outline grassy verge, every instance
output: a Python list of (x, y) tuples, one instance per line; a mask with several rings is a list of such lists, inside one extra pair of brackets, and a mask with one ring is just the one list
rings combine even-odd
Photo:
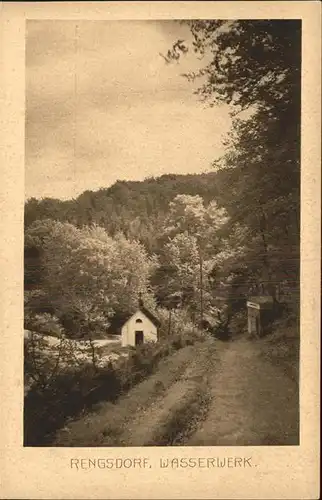
[(179, 445), (187, 438), (201, 420), (204, 419), (208, 409), (210, 396), (208, 385), (208, 379), (211, 372), (215, 355), (215, 342), (210, 342), (205, 345), (196, 345), (190, 362), (178, 381), (169, 388), (164, 396), (141, 417), (137, 418), (132, 427), (128, 432), (127, 445), (140, 446), (156, 446)]
[(273, 333), (259, 341), (261, 355), (275, 365), (281, 368), (285, 374), (297, 384), (299, 383), (299, 360), (300, 346), (299, 323), (295, 318), (283, 318), (280, 320), (275, 322), (273, 326)]
[(54, 446), (145, 446), (179, 444), (184, 437), (204, 414), (208, 397), (206, 377), (207, 369), (207, 360), (213, 353), (213, 340), (210, 344), (198, 342), (192, 346), (187, 346), (177, 351), (167, 358), (160, 361), (157, 371), (132, 389), (114, 404), (105, 402), (81, 419), (71, 422), (57, 433)]
[(113, 446), (122, 445), (124, 430), (128, 427), (128, 422), (134, 418), (139, 412), (143, 412), (145, 408), (151, 406), (156, 399), (164, 394), (165, 391), (179, 378), (189, 362), (190, 358), (193, 354), (194, 346), (186, 346), (159, 362), (158, 368), (157, 372), (151, 375), (140, 383), (130, 389), (128, 393), (120, 397), (118, 401), (114, 404), (110, 402), (104, 401), (95, 406), (92, 411), (88, 413), (78, 420), (71, 421), (62, 429), (57, 433), (53, 444), (56, 446)]
[[(144, 344), (137, 348), (132, 348), (128, 358), (121, 359), (113, 366), (101, 367), (97, 369), (89, 365), (80, 366), (77, 370), (68, 368), (55, 377), (45, 389), (35, 386), (29, 391), (25, 399), (24, 412), (24, 446), (49, 446), (55, 441), (55, 435), (59, 429), (65, 426), (68, 421), (82, 417), (89, 413), (102, 402), (108, 402), (112, 405), (132, 388), (155, 372), (161, 360), (186, 346), (191, 346), (197, 341), (204, 338), (199, 334), (189, 335), (172, 337), (161, 343), (153, 344)], [(162, 381), (159, 381), (158, 390), (162, 388)]]
[(207, 383), (204, 381), (198, 384), (192, 384), (188, 386), (171, 408), (162, 414), (156, 423), (154, 432), (149, 440), (145, 440), (144, 445), (149, 446), (161, 446), (178, 445), (182, 444), (198, 423), (205, 418), (209, 406), (210, 396), (208, 390)]

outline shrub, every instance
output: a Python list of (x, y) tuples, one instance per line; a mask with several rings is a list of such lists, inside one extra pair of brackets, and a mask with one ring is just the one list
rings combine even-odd
[(24, 441), (25, 445), (34, 446), (48, 444), (54, 432), (59, 428), (64, 425), (67, 419), (79, 414), (83, 411), (89, 409), (95, 404), (102, 400), (115, 401), (119, 395), (121, 390), (121, 386), (117, 371), (110, 367), (96, 371), (91, 365), (86, 365), (81, 370), (75, 371), (66, 370), (57, 375), (53, 383), (44, 388), (38, 385), (34, 385), (25, 397), (24, 412)]
[(25, 324), (26, 328), (32, 331), (45, 335), (49, 335), (59, 337), (65, 332), (59, 320), (55, 315), (46, 312), (39, 314), (25, 314)]
[(171, 341), (171, 345), (172, 345), (174, 349), (178, 350), (179, 349), (183, 346), (183, 342), (181, 336), (177, 335), (178, 336), (173, 337)]
[[(181, 309), (173, 309), (171, 313), (170, 336), (181, 335), (194, 331), (194, 325), (191, 319), (189, 314), (187, 310)], [(161, 321), (160, 336), (164, 339), (169, 338), (169, 312), (167, 309), (159, 308), (157, 312), (158, 317)]]
[(229, 324), (229, 328), (230, 332), (234, 335), (238, 335), (246, 332), (247, 330), (247, 311), (245, 307), (245, 310), (239, 311), (233, 315), (231, 319)]
[[(77, 364), (64, 365), (45, 383), (40, 379), (33, 384), (25, 398), (24, 413), (24, 446), (43, 446), (52, 443), (55, 432), (66, 424), (67, 420), (77, 417), (83, 412), (87, 412), (101, 401), (115, 402), (120, 395), (125, 393), (133, 386), (141, 381), (155, 370), (159, 361), (173, 351), (204, 338), (200, 333), (196, 334), (190, 332), (190, 334), (178, 335), (156, 344), (145, 344), (130, 349), (129, 358), (120, 358), (113, 367), (111, 363), (104, 367), (98, 367), (88, 361)], [(33, 369), (31, 363), (28, 368)]]

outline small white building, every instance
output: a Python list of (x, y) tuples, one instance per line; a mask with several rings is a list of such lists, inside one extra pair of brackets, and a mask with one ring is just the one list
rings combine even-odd
[(158, 330), (160, 323), (158, 319), (147, 309), (141, 304), (136, 312), (129, 317), (122, 325), (121, 330), (122, 346), (128, 346), (126, 345), (134, 346), (142, 344), (146, 342), (158, 342)]

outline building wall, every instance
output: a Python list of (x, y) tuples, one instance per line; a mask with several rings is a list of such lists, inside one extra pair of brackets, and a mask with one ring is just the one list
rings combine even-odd
[[(122, 337), (122, 346), (130, 345), (135, 347), (135, 331), (143, 331), (144, 338), (144, 342), (155, 342), (158, 340), (157, 335), (157, 327), (152, 323), (150, 319), (145, 316), (142, 311), (137, 311), (123, 326), (121, 331)], [(142, 322), (137, 323), (138, 318), (142, 320)]]

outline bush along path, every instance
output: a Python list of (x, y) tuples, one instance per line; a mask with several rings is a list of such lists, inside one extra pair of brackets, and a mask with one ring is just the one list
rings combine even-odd
[[(159, 410), (153, 415), (153, 409), (158, 407), (161, 409), (174, 388), (177, 395), (179, 380), (183, 381), (184, 376), (196, 357), (196, 352), (207, 352), (208, 341), (186, 346), (160, 361), (156, 372), (133, 387), (114, 404), (106, 401), (101, 403), (94, 409), (86, 415), (78, 419), (71, 421), (58, 432), (52, 444), (56, 446), (128, 446), (148, 440), (153, 438), (158, 420)], [(154, 425), (147, 420), (147, 412), (153, 420)]]
[(184, 445), (195, 446), (206, 445), (211, 446), (244, 445), (294, 445), (298, 443), (298, 391), (297, 384), (285, 374), (281, 368), (272, 364), (261, 356), (260, 346), (254, 342), (242, 339), (227, 343), (211, 339), (191, 346), (187, 346), (161, 361), (156, 372), (135, 387), (115, 404), (103, 403), (98, 411), (91, 413), (87, 417), (71, 423), (57, 434), (55, 446), (155, 446)]
[[(51, 445), (59, 429), (66, 427), (67, 422), (78, 420), (87, 422), (89, 418), (93, 420), (101, 406), (107, 407), (114, 404), (121, 398), (122, 403), (117, 405), (118, 410), (124, 403), (125, 395), (130, 391), (131, 395), (136, 385), (150, 379), (151, 375), (158, 370), (163, 373), (164, 383), (162, 376), (155, 391), (145, 391), (144, 386), (140, 385), (141, 389), (141, 402), (154, 392), (158, 393), (163, 385), (167, 387), (167, 379), (172, 372), (168, 370), (160, 371), (158, 365), (168, 357), (176, 359), (175, 353), (186, 346), (191, 346), (196, 342), (203, 342), (207, 337), (201, 332), (179, 336), (174, 336), (166, 342), (161, 342), (156, 345), (144, 344), (135, 349), (131, 349), (127, 357), (120, 358), (117, 364), (100, 367), (95, 367), (93, 363), (78, 364), (76, 368), (72, 365), (56, 371), (53, 376), (48, 379), (45, 363), (42, 370), (46, 373), (47, 381), (45, 386), (35, 383), (33, 387), (29, 389), (24, 402), (24, 446), (36, 446)], [(142, 396), (146, 392), (147, 396)]]

